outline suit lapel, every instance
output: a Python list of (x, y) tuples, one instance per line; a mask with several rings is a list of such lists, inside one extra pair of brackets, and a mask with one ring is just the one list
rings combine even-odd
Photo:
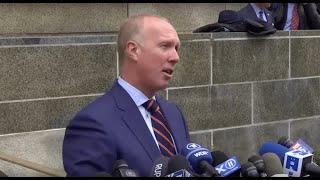
[(168, 123), (170, 130), (171, 128), (172, 134), (177, 148), (178, 154), (181, 150), (180, 147), (182, 147), (186, 144), (180, 144), (183, 143), (179, 140), (183, 139), (181, 131), (181, 124), (179, 120), (181, 118), (179, 118), (175, 108), (172, 108), (172, 106), (161, 98), (157, 96), (156, 98), (163, 113)]
[(246, 5), (248, 6), (247, 9), (248, 14), (251, 19), (258, 21), (259, 19), (256, 14), (253, 8), (250, 4)]
[(122, 117), (125, 123), (131, 131), (136, 137), (145, 150), (148, 155), (153, 162), (160, 154), (159, 150), (141, 114), (138, 108), (127, 92), (116, 82), (113, 87), (112, 91), (114, 96), (115, 97), (118, 108), (122, 111)]

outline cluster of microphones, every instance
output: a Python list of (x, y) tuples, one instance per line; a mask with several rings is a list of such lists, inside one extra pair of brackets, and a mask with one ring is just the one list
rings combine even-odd
[[(153, 177), (320, 177), (320, 168), (317, 164), (313, 162), (313, 156), (314, 150), (301, 139), (295, 142), (286, 137), (281, 137), (277, 143), (270, 141), (268, 141), (262, 144), (256, 155), (249, 157), (247, 162), (242, 164), (239, 161), (235, 156), (229, 157), (222, 151), (212, 151), (212, 152), (198, 144), (194, 143), (187, 144), (178, 155), (170, 157), (161, 156), (155, 161), (150, 171), (150, 176)], [(97, 174), (97, 176), (112, 177), (139, 177), (139, 174), (134, 170), (128, 167), (125, 161), (119, 159), (114, 165), (112, 174), (103, 173)]]
[[(150, 170), (150, 177), (320, 177), (320, 167), (313, 161), (320, 158), (316, 156), (320, 153), (314, 150), (300, 138), (294, 142), (286, 137), (281, 137), (277, 143), (270, 141), (263, 143), (260, 147), (257, 154), (250, 156), (247, 162), (241, 164), (235, 156), (228, 157), (223, 151), (210, 151), (204, 147), (196, 143), (189, 143), (182, 149), (180, 153), (171, 157), (161, 156), (156, 160)], [(112, 173), (101, 172), (93, 175), (97, 177), (139, 177), (138, 172), (133, 169), (123, 160), (118, 160), (114, 163)], [(7, 177), (7, 175), (0, 171), (0, 177)]]

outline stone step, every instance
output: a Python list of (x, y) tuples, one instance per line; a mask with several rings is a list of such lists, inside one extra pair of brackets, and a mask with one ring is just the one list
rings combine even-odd
[[(62, 145), (65, 129), (51, 129), (53, 130), (13, 134), (3, 135), (0, 136), (0, 148), (1, 152), (18, 158), (42, 165), (49, 168), (58, 169), (64, 172), (63, 164), (62, 159)], [(0, 170), (10, 177), (47, 176), (51, 176), (10, 162), (0, 159)]]

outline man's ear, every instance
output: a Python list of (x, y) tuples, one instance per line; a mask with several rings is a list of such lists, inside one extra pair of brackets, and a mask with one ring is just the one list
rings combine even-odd
[(138, 60), (139, 50), (138, 44), (134, 41), (128, 41), (126, 45), (127, 56), (136, 61)]

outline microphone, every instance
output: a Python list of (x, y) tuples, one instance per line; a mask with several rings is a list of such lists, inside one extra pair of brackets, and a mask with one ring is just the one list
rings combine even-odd
[(192, 168), (196, 173), (205, 175), (206, 176), (213, 177), (218, 176), (218, 172), (211, 166), (213, 160), (211, 154), (208, 149), (201, 147), (201, 145), (194, 143), (189, 143), (182, 149), (181, 154), (187, 158)]
[(289, 149), (281, 145), (275, 143), (271, 141), (268, 141), (263, 144), (262, 145), (260, 148), (258, 153), (262, 156), (264, 154), (270, 152), (275, 153), (279, 158), (282, 164), (283, 164), (285, 152), (286, 153), (288, 150)]
[(307, 174), (318, 177), (319, 175), (320, 177), (320, 168), (316, 164), (312, 163), (313, 154), (304, 151), (298, 150), (291, 150), (291, 151), (287, 148), (281, 145), (270, 142), (266, 142), (268, 143), (263, 144), (259, 151), (260, 155), (262, 155), (268, 152), (272, 152), (276, 154), (279, 158), (282, 163), (283, 167), (283, 171), (291, 176), (296, 177), (304, 176)]
[(115, 177), (138, 177), (138, 176), (137, 172), (133, 171), (135, 170), (129, 169), (128, 164), (123, 160), (121, 159), (116, 161), (113, 167), (113, 170), (112, 175)]
[(169, 159), (168, 166), (168, 174), (164, 177), (190, 177), (199, 176), (195, 174), (194, 174), (190, 168), (189, 165), (189, 163), (185, 157), (181, 155), (174, 155)]
[(8, 177), (4, 172), (0, 171), (0, 177)]
[(241, 175), (244, 177), (260, 177), (260, 176), (257, 169), (253, 164), (254, 163), (248, 162), (242, 165), (241, 166)]
[(248, 159), (249, 162), (253, 163), (253, 165), (257, 168), (258, 174), (259, 172), (260, 177), (267, 177), (267, 175), (265, 171), (265, 165), (263, 160), (260, 156), (256, 155), (254, 155), (249, 158)]
[(151, 175), (149, 176), (154, 177), (163, 177), (168, 174), (169, 168), (169, 158), (165, 156), (160, 156), (159, 158), (155, 160), (154, 164), (151, 171)]
[(213, 163), (212, 164), (218, 172), (221, 177), (227, 177), (225, 176), (232, 177), (240, 177), (240, 164), (237, 159), (229, 159), (227, 155), (221, 151), (214, 151), (212, 152), (211, 153), (212, 157), (214, 157)]
[(290, 149), (291, 150), (299, 150), (310, 153), (314, 153), (313, 147), (312, 149), (307, 143), (305, 143), (302, 139), (298, 139), (295, 143), (288, 138), (289, 137), (283, 136), (278, 140), (278, 144), (280, 144)]
[(266, 153), (262, 155), (262, 159), (264, 160), (266, 175), (267, 173), (267, 177), (289, 177), (288, 174), (284, 174), (283, 171), (282, 165), (280, 160), (276, 154), (269, 152), (271, 153)]
[(294, 142), (290, 140), (287, 136), (283, 136), (279, 138), (278, 143), (279, 144), (284, 146), (288, 148), (292, 147), (294, 143)]

